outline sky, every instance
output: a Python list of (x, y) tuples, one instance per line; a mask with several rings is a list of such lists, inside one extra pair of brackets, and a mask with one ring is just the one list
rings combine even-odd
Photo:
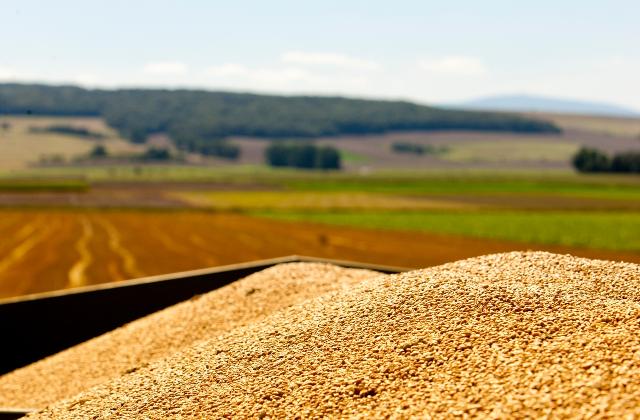
[(54, 1), (0, 0), (0, 81), (67, 83), (91, 87), (181, 87), (288, 94), (314, 94), (409, 100), (422, 103), (454, 103), (478, 97), (503, 94), (531, 94), (617, 103), (640, 111), (640, 0), (509, 0), (483, 0), (307, 1), (271, 0), (265, 1), (59, 0)]

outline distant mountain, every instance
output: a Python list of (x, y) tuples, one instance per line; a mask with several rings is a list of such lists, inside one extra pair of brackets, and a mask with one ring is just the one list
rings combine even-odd
[(455, 107), (476, 110), (511, 111), (516, 112), (549, 112), (611, 116), (628, 117), (640, 117), (640, 112), (632, 109), (612, 104), (577, 100), (564, 99), (530, 95), (502, 95), (480, 98), (462, 103), (456, 104)]

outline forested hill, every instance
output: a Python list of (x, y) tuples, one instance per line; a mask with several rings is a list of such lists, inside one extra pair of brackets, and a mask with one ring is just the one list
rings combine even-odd
[(196, 149), (198, 144), (214, 142), (232, 135), (252, 136), (270, 138), (296, 138), (339, 135), (380, 133), (395, 130), (468, 130), (534, 132), (558, 132), (559, 128), (548, 122), (507, 114), (439, 109), (400, 101), (380, 101), (327, 97), (295, 96), (291, 97), (194, 90), (149, 90), (145, 89), (93, 90), (70, 86), (31, 85), (21, 84), (0, 84), (0, 114), (65, 115), (101, 116), (111, 125), (132, 141), (142, 142), (149, 133), (167, 132), (181, 148)]

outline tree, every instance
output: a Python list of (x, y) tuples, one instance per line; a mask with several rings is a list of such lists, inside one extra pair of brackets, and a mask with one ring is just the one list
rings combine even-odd
[(419, 155), (425, 154), (425, 147), (419, 144), (410, 143), (404, 142), (394, 142), (392, 145), (392, 150), (397, 153), (409, 153)]
[(275, 167), (284, 167), (289, 166), (289, 149), (287, 145), (283, 143), (279, 142), (273, 142), (265, 149), (265, 157), (268, 164)]
[(640, 152), (625, 152), (616, 154), (613, 158), (611, 165), (611, 169), (613, 172), (630, 173), (640, 173)]
[(581, 172), (606, 172), (611, 170), (611, 159), (604, 153), (596, 149), (582, 147), (574, 156), (572, 162), (574, 167)]
[(294, 145), (290, 146), (290, 155), (289, 153), (290, 166), (307, 169), (311, 169), (317, 166), (317, 161), (316, 157), (317, 153), (317, 149), (314, 145), (310, 144), (303, 144), (301, 145)]
[(333, 147), (327, 146), (319, 149), (318, 152), (318, 162), (316, 166), (322, 169), (341, 169), (341, 157), (339, 151)]

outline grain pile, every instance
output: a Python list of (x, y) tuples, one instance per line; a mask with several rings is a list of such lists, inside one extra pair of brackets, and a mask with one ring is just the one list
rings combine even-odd
[(340, 268), (329, 264), (307, 263), (289, 263), (270, 268), (191, 300), (175, 305), (26, 367), (0, 377), (0, 407), (24, 407), (39, 408), (125, 373), (134, 371), (151, 362), (169, 355), (200, 340), (213, 338), (234, 328), (260, 320), (272, 312), (320, 295), (329, 291), (349, 288), (362, 280), (380, 274), (372, 271)]
[(238, 328), (212, 340), (198, 342), (194, 346), (53, 405), (31, 418), (147, 417), (152, 418), (199, 417), (375, 417), (449, 417), (453, 416), (512, 417), (618, 417), (640, 413), (640, 266), (541, 253), (510, 253), (481, 257), (414, 272), (368, 279), (350, 289), (331, 293), (274, 313), (258, 322)]

